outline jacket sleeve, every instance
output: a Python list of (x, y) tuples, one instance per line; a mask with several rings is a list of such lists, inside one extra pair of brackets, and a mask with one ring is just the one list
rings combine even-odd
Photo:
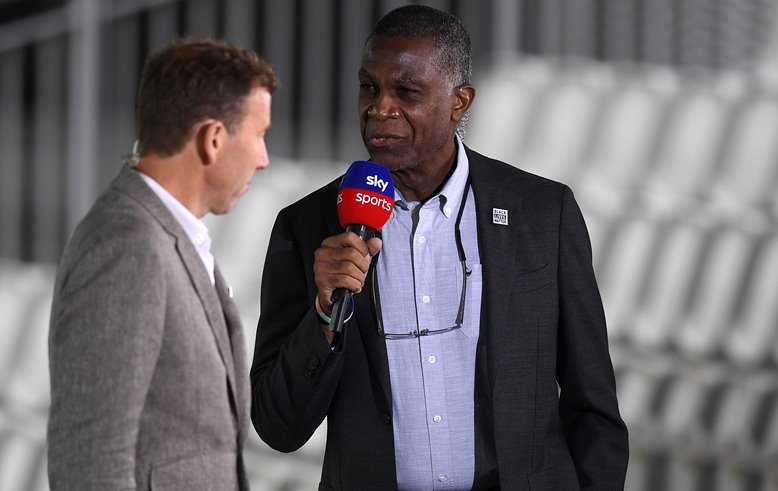
[(119, 238), (98, 243), (71, 263), (66, 260), (59, 274), (52, 310), (49, 341), (51, 404), (47, 438), (49, 479), (52, 490), (106, 490), (135, 489), (136, 446), (142, 410), (160, 350), (164, 328), (164, 286), (158, 281), (144, 281), (156, 277), (163, 265), (141, 240), (123, 240)]
[(274, 449), (284, 452), (293, 451), (304, 445), (324, 419), (336, 389), (342, 366), (342, 353), (331, 350), (322, 331), (314, 305), (316, 290), (313, 275), (313, 252), (323, 239), (288, 216), (287, 210), (283, 210), (278, 216), (271, 235), (261, 285), (261, 313), (258, 325), (251, 375), (252, 397), (252, 421), (261, 439)]
[(560, 308), (559, 345), (557, 376), (560, 387), (560, 416), (582, 489), (611, 490), (623, 490), (628, 458), (628, 433), (619, 413), (613, 369), (609, 353), (605, 318), (602, 303), (592, 267), (592, 254), (590, 241), (583, 217), (570, 189), (565, 187), (562, 202), (560, 221), (559, 268)]

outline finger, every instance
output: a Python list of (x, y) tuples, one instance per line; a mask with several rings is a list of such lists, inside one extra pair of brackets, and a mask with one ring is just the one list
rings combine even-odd
[(315, 259), (319, 264), (323, 271), (332, 272), (347, 272), (351, 264), (364, 274), (368, 271), (370, 263), (370, 257), (367, 245), (364, 245), (364, 252), (352, 247), (322, 247), (316, 250)]
[(323, 267), (315, 270), (316, 282), (320, 290), (333, 290), (337, 288), (346, 288), (353, 291), (360, 290), (363, 284), (366, 274), (354, 265), (350, 263), (339, 263), (327, 268)]
[(368, 248), (369, 254), (371, 257), (376, 255), (380, 251), (382, 247), (382, 241), (379, 237), (374, 237), (369, 239), (366, 244)]
[(322, 247), (343, 248), (353, 248), (359, 251), (360, 255), (364, 255), (368, 254), (368, 248), (364, 241), (357, 236), (354, 232), (344, 232), (344, 233), (326, 238), (322, 243)]
[[(314, 271), (315, 279), (318, 288), (322, 293), (321, 303), (326, 297), (327, 301), (334, 288), (346, 288), (357, 293), (361, 289), (369, 266), (369, 260), (361, 256), (356, 249), (348, 247), (321, 247), (315, 251)], [(323, 307), (328, 305), (322, 303)]]

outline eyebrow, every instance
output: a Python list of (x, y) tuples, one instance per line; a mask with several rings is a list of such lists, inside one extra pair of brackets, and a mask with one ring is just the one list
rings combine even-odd
[[(394, 80), (394, 84), (412, 84), (417, 86), (424, 87), (429, 85), (423, 81), (418, 79), (411, 76), (406, 75)], [(372, 80), (376, 79), (370, 72), (364, 68), (360, 68), (358, 74), (358, 78), (366, 78)]]
[(395, 81), (396, 83), (401, 84), (411, 84), (423, 87), (427, 85), (425, 82), (416, 78), (408, 76), (404, 77), (402, 77)]

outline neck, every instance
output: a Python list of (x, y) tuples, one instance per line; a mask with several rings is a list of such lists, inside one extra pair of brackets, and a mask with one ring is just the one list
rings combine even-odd
[(436, 164), (431, 164), (421, 163), (409, 168), (399, 170), (392, 172), (392, 177), (395, 185), (399, 190), (404, 198), (409, 201), (418, 201), (423, 202), (436, 194), (443, 186), (447, 180), (454, 171), (458, 152), (458, 148), (455, 144), (453, 150), (446, 159)]
[(202, 188), (199, 184), (197, 172), (193, 171), (186, 158), (180, 154), (169, 157), (161, 157), (154, 155), (143, 156), (135, 169), (149, 176), (157, 182), (196, 217), (201, 219), (208, 211), (201, 198), (203, 196)]

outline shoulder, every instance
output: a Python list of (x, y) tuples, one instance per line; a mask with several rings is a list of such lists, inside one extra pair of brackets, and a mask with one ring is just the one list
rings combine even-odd
[(337, 221), (336, 210), (336, 203), (338, 191), (342, 176), (339, 177), (284, 208), (279, 212), (279, 216), (287, 217), (294, 223), (307, 223), (319, 221), (325, 221), (334, 217)]
[(73, 238), (97, 242), (114, 241), (118, 239), (130, 241), (142, 241), (147, 243), (156, 239), (172, 238), (150, 212), (137, 199), (114, 188), (108, 188), (96, 201), (75, 230)]
[(96, 265), (123, 260), (129, 261), (140, 266), (158, 259), (160, 264), (165, 251), (174, 251), (175, 239), (159, 223), (150, 212), (133, 197), (111, 187), (98, 198), (75, 229), (63, 252), (60, 262), (60, 269), (67, 269), (89, 267), (90, 263)]
[(572, 195), (570, 188), (565, 184), (523, 170), (513, 165), (483, 155), (471, 149), (466, 147), (470, 168), (470, 172), (475, 192), (483, 189), (487, 192), (502, 192), (519, 197), (524, 200), (531, 199), (546, 201), (550, 200), (562, 202), (566, 195)]

